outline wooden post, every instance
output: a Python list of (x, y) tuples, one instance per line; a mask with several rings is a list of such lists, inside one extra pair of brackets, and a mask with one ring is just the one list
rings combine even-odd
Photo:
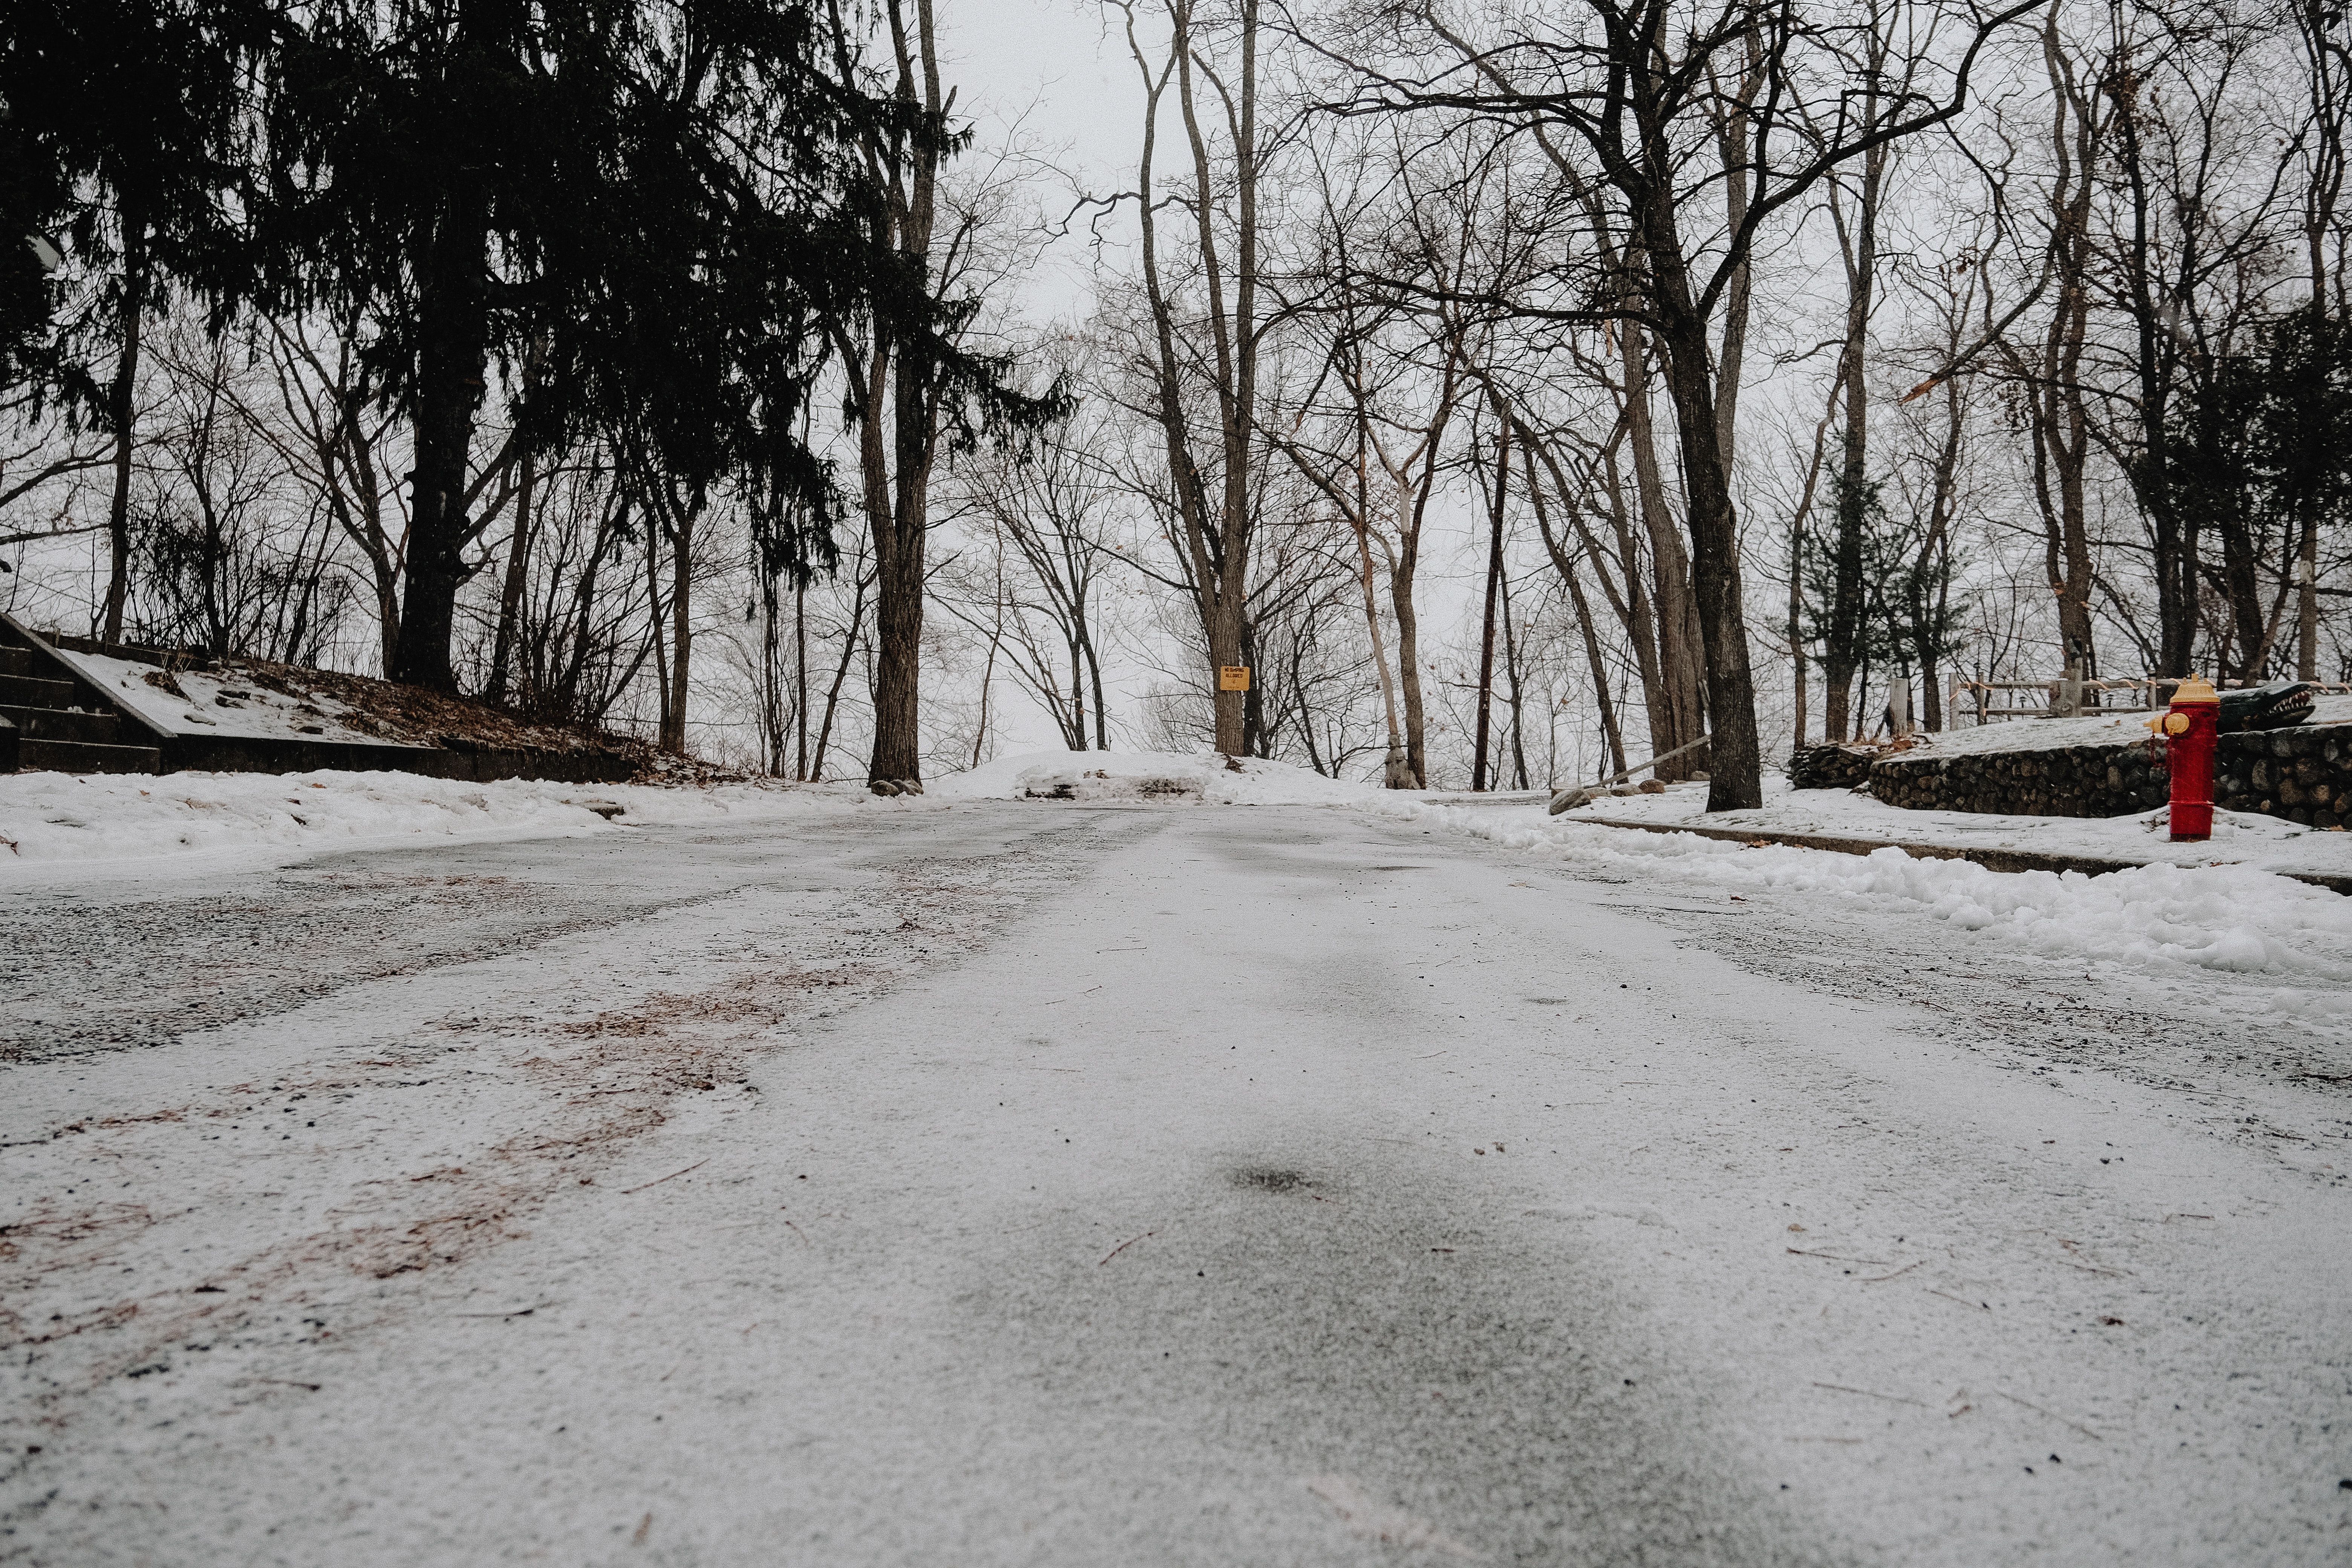
[(2055, 718), (2074, 718), (2081, 715), (2084, 702), (2084, 679), (2080, 658), (2071, 658), (2058, 684), (2058, 695), (2050, 702), (2048, 716)]

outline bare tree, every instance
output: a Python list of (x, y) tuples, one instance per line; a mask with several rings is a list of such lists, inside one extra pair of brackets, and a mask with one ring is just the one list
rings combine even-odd
[[(1238, 0), (1231, 16), (1204, 19), (1193, 0), (1162, 0), (1169, 37), (1159, 51), (1145, 43), (1137, 3), (1113, 0), (1124, 16), (1126, 37), (1145, 91), (1144, 135), (1136, 200), (1150, 338), (1140, 356), (1152, 386), (1152, 410), (1161, 428), (1184, 555), (1205, 642), (1218, 752), (1239, 756), (1252, 750), (1248, 693), (1228, 689), (1216, 671), (1248, 664), (1254, 443), (1258, 424), (1260, 132), (1257, 120), (1260, 31), (1258, 0)], [(1160, 196), (1157, 167), (1161, 106), (1171, 96), (1190, 168), (1171, 197)], [(1162, 213), (1171, 206), (1192, 218), (1174, 272), (1162, 250)], [(1199, 431), (1190, 389), (1202, 387), (1214, 412)], [(1206, 348), (1192, 340), (1195, 326), (1206, 329)]]
[(1112, 555), (1108, 541), (1118, 494), (1111, 476), (1093, 453), (1102, 431), (1100, 411), (1045, 433), (1029, 455), (994, 452), (959, 476), (968, 522), (981, 537), (982, 565), (966, 575), (965, 605), (947, 601), (949, 609), (983, 637), (992, 668), (998, 654), (1004, 656), (1016, 679), (1050, 714), (1066, 744), (1073, 751), (1110, 748), (1108, 705), (1103, 672), (1104, 599)]
[[(1727, 295), (1746, 274), (1759, 229), (1832, 174), (1882, 144), (1944, 124), (1961, 111), (1979, 53), (1992, 32), (2044, 3), (2031, 0), (1994, 12), (1961, 11), (1962, 43), (1938, 97), (1915, 85), (1895, 95), (1867, 128), (1849, 112), (1864, 85), (1853, 52), (1833, 47), (1842, 29), (1757, 0), (1694, 7), (1679, 0), (1585, 0), (1564, 16), (1507, 26), (1499, 37), (1475, 43), (1427, 3), (1396, 14), (1407, 24), (1394, 64), (1362, 54), (1347, 59), (1364, 84), (1336, 112), (1432, 115), (1520, 128), (1559, 154), (1564, 180), (1578, 197), (1604, 193), (1625, 238), (1621, 248), (1569, 258), (1552, 298), (1495, 300), (1495, 309), (1557, 322), (1637, 320), (1657, 340), (1676, 424), (1695, 596), (1706, 652), (1712, 810), (1760, 805), (1760, 762), (1742, 595), (1738, 534), (1722, 422), (1713, 326)], [(1701, 197), (1718, 174), (1689, 154), (1734, 120), (1746, 130), (1748, 184), (1738, 221), (1709, 223)], [(1769, 86), (1735, 110), (1723, 101), (1728, 84), (1746, 80), (1750, 58), (1761, 62)], [(1457, 63), (1433, 76), (1405, 64), (1424, 58), (1423, 41), (1452, 46)], [(1811, 137), (1799, 135), (1802, 103), (1840, 106), (1816, 119)]]

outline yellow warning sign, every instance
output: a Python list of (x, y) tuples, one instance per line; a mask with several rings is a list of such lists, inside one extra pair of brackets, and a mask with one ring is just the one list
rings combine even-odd
[(1218, 668), (1218, 688), (1219, 691), (1238, 692), (1250, 690), (1252, 671), (1249, 666), (1224, 666)]

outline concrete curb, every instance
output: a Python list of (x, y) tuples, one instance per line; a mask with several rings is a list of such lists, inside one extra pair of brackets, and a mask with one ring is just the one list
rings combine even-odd
[[(2001, 874), (2040, 870), (2057, 872), (2074, 871), (2095, 876), (2169, 862), (2133, 860), (1990, 848), (1967, 848), (1952, 846), (1749, 829), (1717, 828), (1674, 824), (1636, 823), (1591, 816), (1575, 819), (1596, 825), (1655, 833), (1686, 833), (1723, 841), (1753, 844), (1760, 842), (1861, 856), (1884, 848), (1895, 848), (1914, 858), (1969, 860)], [(2283, 877), (2352, 897), (2352, 876), (2277, 871)]]

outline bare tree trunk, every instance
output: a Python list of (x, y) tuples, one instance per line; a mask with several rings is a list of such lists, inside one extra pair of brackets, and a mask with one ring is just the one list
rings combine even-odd
[(691, 584), (694, 531), (698, 517), (691, 502), (671, 507), (677, 521), (672, 533), (671, 647), (671, 674), (668, 706), (662, 720), (661, 748), (681, 756), (686, 753), (686, 730), (690, 694), (690, 679), (693, 634), (691, 620)]
[(114, 440), (113, 487), (109, 516), (110, 571), (101, 634), (107, 643), (121, 642), (128, 591), (131, 547), (128, 510), (135, 434), (136, 391), (148, 282), (148, 237), (145, 213), (134, 205), (126, 203), (121, 215), (123, 276), (120, 352), (109, 397), (109, 416)]
[[(979, 713), (969, 766), (977, 769), (985, 758), (994, 667), (1003, 646), (1005, 597), (1000, 554), (994, 606), (995, 620), (988, 643), (980, 686)], [(1074, 750), (1084, 750), (1082, 730)]]
[(1497, 607), (1503, 568), (1503, 534), (1509, 462), (1509, 426), (1503, 421), (1497, 434), (1488, 559), (1485, 592), (1472, 789), (1476, 794), (1486, 790)]
[(1367, 630), (1381, 688), (1388, 743), (1384, 767), (1384, 787), (1391, 789), (1416, 788), (1401, 728), (1397, 689), (1381, 637), (1368, 526), (1369, 479), (1361, 419), (1359, 416), (1358, 505), (1351, 521), (1359, 552), (1360, 576)]
[(657, 740), (666, 744), (671, 701), (671, 669), (667, 650), (659, 557), (663, 531), (647, 508), (646, 536), (650, 638), (656, 676), (657, 712)]
[[(1936, 459), (1927, 532), (1907, 579), (1915, 652), (1921, 670), (1925, 724), (1929, 732), (1940, 732), (1946, 722), (1940, 682), (1941, 642), (1949, 590), (1949, 526), (1957, 506), (1957, 480), (1962, 437), (1963, 409), (1958, 377), (1946, 382), (1947, 428)], [(1927, 605), (1927, 586), (1931, 577), (1936, 587), (1933, 611)]]
[(795, 718), (796, 747), (794, 777), (801, 782), (809, 781), (809, 690), (805, 609), (807, 584), (804, 576), (796, 575), (794, 614), (795, 672)]
[(1596, 706), (1607, 749), (1612, 774), (1623, 773), (1626, 768), (1626, 755), (1622, 731), (1609, 690), (1606, 664), (1588, 605), (1579, 580), (1572, 573), (1563, 574), (1578, 621), (1586, 657), (1594, 687)]
[[(1129, 26), (1129, 40), (1146, 87), (1147, 108), (1137, 205), (1144, 275), (1155, 336), (1156, 414), (1164, 432), (1186, 553), (1208, 653), (1216, 751), (1230, 756), (1246, 755), (1252, 735), (1253, 692), (1224, 690), (1216, 671), (1245, 661), (1247, 597), (1255, 525), (1251, 491), (1253, 441), (1255, 436), (1260, 325), (1257, 320), (1259, 147), (1256, 129), (1258, 0), (1240, 0), (1238, 91), (1213, 82), (1224, 112), (1234, 161), (1229, 178), (1217, 170), (1200, 121), (1194, 72), (1208, 69), (1192, 27), (1190, 0), (1169, 0), (1171, 34), (1167, 67), (1154, 73)], [(1208, 376), (1217, 412), (1221, 496), (1213, 510), (1194, 453), (1181, 382), (1185, 365), (1174, 341), (1175, 309), (1163, 286), (1158, 258), (1158, 209), (1153, 177), (1159, 102), (1172, 79), (1192, 167), (1192, 189), (1184, 203), (1194, 217), (1203, 308), (1189, 314), (1206, 321), (1211, 339)], [(1228, 193), (1235, 206), (1232, 277), (1216, 230), (1216, 216)]]
[[(877, 586), (873, 746), (868, 782), (920, 791), (919, 675), (929, 474), (937, 441), (936, 388), (930, 369), (899, 344), (894, 356), (878, 324), (863, 402), (860, 450), (868, 521), (876, 553)], [(889, 196), (889, 240), (900, 258), (929, 286), (940, 143), (933, 138), (892, 150), (881, 187)], [(919, 99), (927, 117), (936, 122), (945, 113), (931, 0), (916, 0), (914, 34), (910, 38), (899, 0), (892, 0), (887, 10), (898, 69), (898, 97), (911, 108)], [(891, 423), (887, 458), (882, 420), (887, 393)]]
[(828, 686), (815, 745), (814, 760), (805, 776), (810, 781), (822, 779), (825, 755), (837, 709), (837, 703), (863, 632), (866, 592), (875, 581), (873, 573), (862, 573), (856, 579), (852, 608), (845, 629), (842, 655)]
[(2089, 455), (2090, 424), (2080, 369), (2085, 349), (2094, 259), (2088, 226), (2098, 184), (2095, 164), (2103, 136), (2092, 95), (2077, 83), (2060, 49), (2054, 17), (2044, 29), (2044, 56), (2057, 106), (2052, 138), (2057, 171), (2053, 185), (2051, 241), (2059, 293), (2025, 400), (2033, 443), (2033, 490), (2044, 523), (2046, 569), (2056, 605), (2064, 662), (2080, 659), (2087, 675), (2097, 671), (2089, 605), (2092, 585), (2084, 476)]
[(1398, 647), (1397, 667), (1402, 701), (1407, 767), (1415, 788), (1428, 788), (1425, 739), (1425, 712), (1418, 657), (1417, 616), (1413, 589), (1418, 556), (1418, 532), (1411, 524), (1411, 492), (1401, 484), (1397, 495), (1400, 531), (1403, 536), (1388, 560), (1391, 606), (1397, 626)]
[[(414, 423), (415, 458), (404, 601), (392, 679), (444, 692), (457, 689), (451, 657), (457, 596), (466, 574), (460, 549), (465, 534), (468, 468), (478, 405), (484, 391), (489, 331), (488, 260), (489, 219), (487, 195), (478, 175), (452, 176), (446, 207), (426, 243), (417, 293), (417, 368)], [(467, 22), (476, 11), (503, 16), (509, 7), (469, 0)]]
[[(1877, 278), (1877, 232), (1892, 143), (1881, 142), (1862, 154), (1851, 205), (1838, 178), (1826, 182), (1827, 205), (1838, 241), (1846, 284), (1843, 342), (1838, 366), (1844, 418), (1834, 495), (1835, 517), (1831, 549), (1833, 585), (1824, 646), (1826, 732), (1843, 735), (1853, 697), (1852, 685), (1864, 637), (1865, 585), (1864, 582), (1864, 536), (1874, 494), (1869, 469), (1868, 350)], [(1890, 48), (1882, 16), (1874, 4), (1869, 8), (1863, 89), (1854, 106), (1857, 134), (1866, 138), (1877, 131), (1884, 117)]]
[[(2303, 221), (2310, 289), (2311, 343), (2315, 354), (2327, 339), (2330, 274), (2326, 255), (2347, 170), (2345, 138), (2347, 118), (2352, 115), (2352, 55), (2343, 40), (2340, 12), (2327, 0), (2300, 0), (2291, 10), (2305, 53), (2314, 145), (2305, 193)], [(2308, 500), (2302, 510), (2296, 564), (2296, 679), (2316, 680), (2318, 647), (2318, 508)]]
[[(1665, 493), (1650, 404), (1647, 338), (1637, 323), (1627, 321), (1620, 329), (1625, 354), (1627, 431), (1635, 469), (1637, 509), (1651, 557), (1657, 653), (1654, 696), (1645, 672), (1645, 696), (1650, 701), (1654, 754), (1689, 745), (1704, 731), (1703, 640), (1688, 558)], [(1679, 781), (1699, 768), (1696, 755), (1664, 765), (1657, 775), (1667, 782)]]
[[(1565, 552), (1549, 525), (1546, 500), (1535, 468), (1535, 443), (1521, 424), (1521, 458), (1527, 489), (1543, 542), (1570, 596), (1576, 616), (1594, 689), (1598, 714), (1614, 772), (1624, 772), (1626, 761), (1621, 728), (1610, 692), (1605, 660), (1574, 561)], [(1564, 506), (1575, 506), (1574, 493), (1566, 487), (1547, 449), (1544, 457)], [(1636, 593), (1638, 589), (1638, 574), (1630, 573)]]
[[(1752, 27), (1745, 34), (1743, 68), (1736, 91), (1726, 92), (1716, 123), (1718, 155), (1723, 167), (1727, 232), (1738, 232), (1747, 221), (1751, 193), (1753, 106), (1767, 79), (1767, 62), (1760, 37)], [(1721, 346), (1717, 358), (1717, 441), (1727, 469), (1734, 464), (1737, 407), (1741, 386), (1751, 298), (1751, 265), (1743, 258), (1733, 270), (1724, 293)]]
[[(1181, 108), (1194, 159), (1201, 252), (1208, 271), (1223, 454), (1222, 554), (1210, 634), (1212, 664), (1240, 663), (1244, 632), (1248, 547), (1254, 521), (1250, 501), (1251, 441), (1255, 433), (1258, 340), (1256, 322), (1258, 155), (1255, 133), (1258, 0), (1241, 0), (1241, 89), (1238, 104), (1230, 104), (1235, 165), (1234, 194), (1238, 206), (1233, 314), (1230, 322), (1224, 310), (1213, 221), (1214, 180), (1207, 146), (1199, 126), (1192, 81), (1194, 56), (1189, 43), (1177, 60)], [(1230, 756), (1245, 752), (1247, 693), (1223, 690), (1220, 681), (1215, 695), (1217, 750)]]
[(1809, 683), (1802, 623), (1802, 562), (1805, 535), (1801, 518), (1792, 519), (1790, 533), (1790, 571), (1787, 636), (1792, 661), (1793, 729), (1793, 748), (1801, 751), (1807, 746)]
[(1717, 440), (1706, 323), (1693, 306), (1673, 218), (1662, 197), (1652, 205), (1651, 272), (1658, 286), (1670, 390), (1676, 406), (1692, 550), (1693, 584), (1706, 653), (1707, 710), (1710, 720), (1708, 810), (1751, 809), (1761, 805), (1760, 760), (1742, 593), (1737, 523), (1728, 482)]
[(1108, 752), (1107, 705), (1099, 656), (1094, 646), (1090, 628), (1082, 646), (1090, 677), (1094, 706), (1096, 749)]
[(494, 637), (492, 664), (483, 699), (495, 705), (507, 701), (512, 655), (527, 578), (537, 471), (536, 454), (527, 449), (521, 456), (516, 516), (501, 591), (499, 617)]
[(781, 662), (781, 616), (776, 574), (766, 570), (754, 552), (754, 564), (760, 574), (761, 624), (761, 685), (763, 770), (771, 778), (783, 775), (788, 732), (785, 708), (784, 673)]
[(1522, 674), (1511, 602), (1509, 576), (1506, 572), (1501, 582), (1501, 602), (1510, 721), (1510, 745), (1516, 788), (1523, 791), (1530, 788), (1524, 740)]

